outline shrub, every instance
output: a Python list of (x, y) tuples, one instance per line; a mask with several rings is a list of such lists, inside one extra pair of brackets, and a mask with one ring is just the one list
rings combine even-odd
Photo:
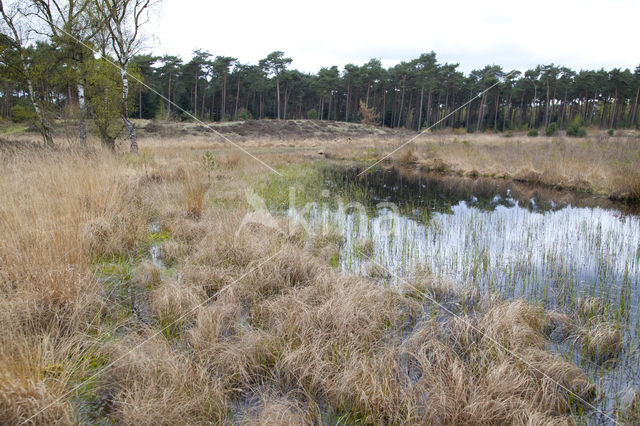
[(380, 116), (379, 115), (374, 107), (367, 107), (365, 102), (360, 101), (359, 109), (360, 123), (374, 125), (378, 124)]
[(609, 136), (614, 136), (614, 131), (613, 129), (609, 129), (607, 132)]
[(457, 135), (462, 135), (467, 133), (466, 129), (463, 127), (459, 127), (461, 128), (455, 128), (453, 131), (454, 134)]
[(237, 121), (241, 121), (252, 120), (253, 118), (251, 114), (247, 109), (243, 107), (244, 108), (239, 108), (234, 118)]
[(585, 127), (581, 124), (583, 124), (581, 116), (576, 116), (572, 122), (567, 126), (566, 132), (567, 136), (581, 137), (585, 137), (587, 133)]
[(537, 137), (538, 135), (538, 130), (534, 128), (534, 129), (529, 130), (527, 134), (530, 137)]
[(399, 159), (399, 163), (404, 166), (409, 166), (416, 163), (417, 159), (417, 158), (412, 148), (409, 148), (404, 150), (404, 152), (400, 155)]
[(307, 119), (316, 119), (318, 118), (318, 114), (316, 109), (315, 108), (311, 108), (306, 114)]
[(193, 118), (192, 113), (185, 111), (183, 111), (180, 115), (180, 121), (185, 122), (192, 122), (193, 120)]
[(11, 120), (15, 123), (21, 123), (33, 119), (35, 116), (35, 111), (30, 107), (18, 104), (12, 107), (10, 111), (10, 116)]
[(509, 130), (505, 133), (505, 137), (513, 137), (514, 134), (512, 130)]
[(549, 137), (549, 136), (553, 136), (556, 132), (557, 131), (557, 127), (556, 123), (552, 123), (548, 125), (545, 130), (545, 135)]

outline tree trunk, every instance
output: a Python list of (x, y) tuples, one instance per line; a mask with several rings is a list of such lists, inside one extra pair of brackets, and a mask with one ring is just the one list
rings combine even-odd
[(550, 97), (550, 88), (547, 80), (546, 89), (546, 102), (545, 111), (544, 124), (545, 128), (548, 126), (549, 120)]
[(534, 82), (534, 97), (532, 102), (531, 111), (530, 128), (535, 128), (535, 115), (534, 117), (535, 109), (535, 104), (537, 96), (537, 88)]
[(504, 114), (502, 128), (503, 132), (505, 130), (507, 121), (509, 118), (510, 125), (512, 124), (510, 121), (511, 105), (512, 95), (511, 90), (510, 90), (505, 112)]
[(497, 95), (496, 96), (495, 108), (494, 117), (494, 130), (497, 130), (498, 114), (499, 104), (500, 98), (499, 94)]
[(632, 110), (632, 114), (629, 127), (632, 128), (634, 126), (637, 114), (638, 101), (640, 96), (640, 85), (637, 90)]
[(348, 80), (347, 85), (347, 93), (345, 109), (345, 122), (348, 122), (349, 120), (349, 111), (350, 91), (350, 80)]
[(224, 120), (226, 115), (226, 80), (227, 76), (225, 72), (223, 75), (222, 82), (222, 86), (221, 107), (221, 120)]
[(238, 109), (239, 101), (240, 89), (240, 85), (241, 81), (240, 78), (238, 78), (237, 83), (237, 89), (235, 102), (234, 115), (234, 119), (237, 119)]
[(556, 86), (555, 84), (553, 93), (551, 97), (551, 109), (549, 121), (548, 125), (550, 122), (554, 117), (556, 112), (557, 100), (557, 84)]
[(83, 83), (79, 82), (77, 86), (78, 93), (79, 115), (80, 113), (79, 120), (79, 136), (81, 146), (86, 146), (86, 121), (85, 123), (86, 111), (84, 89)]
[[(449, 109), (449, 89), (447, 86), (445, 97), (445, 104), (443, 114), (442, 113), (443, 120), (438, 127), (440, 128), (444, 128), (446, 124), (446, 120), (444, 120), (444, 118), (447, 114)], [(440, 116), (439, 119), (440, 121)]]
[(595, 114), (596, 102), (598, 95), (599, 89), (596, 89), (594, 93), (594, 97), (593, 97), (591, 113), (590, 115), (589, 122), (590, 126), (593, 122), (593, 121)]
[(432, 93), (432, 89), (430, 88), (429, 90), (427, 103), (426, 118), (426, 127), (428, 127), (430, 126), (431, 118), (431, 113)]
[(401, 124), (402, 112), (404, 101), (405, 91), (405, 87), (406, 77), (403, 77), (403, 81), (401, 97), (399, 110), (398, 114), (397, 127), (399, 128)]
[(454, 88), (451, 88), (451, 97), (450, 108), (451, 114), (444, 122), (444, 128), (448, 128), (450, 125), (453, 129), (456, 116), (456, 99), (455, 101), (456, 92)]
[(385, 124), (386, 106), (386, 90), (384, 90), (383, 96), (383, 100), (382, 117), (382, 126), (386, 125)]
[(616, 87), (615, 92), (614, 99), (611, 114), (610, 124), (609, 128), (613, 129), (615, 125), (616, 112), (617, 104), (618, 91)]
[(421, 87), (420, 101), (419, 106), (418, 124), (417, 129), (419, 133), (421, 131), (422, 119), (423, 98), (424, 92), (424, 83)]
[(486, 100), (486, 96), (487, 92), (484, 92), (482, 95), (480, 105), (479, 104), (478, 120), (476, 128), (476, 131), (480, 131), (482, 128), (483, 121), (484, 115), (484, 105)]
[(205, 81), (205, 86), (203, 89), (201, 105), (201, 114), (204, 120), (205, 116), (205, 109), (206, 91), (206, 78)]
[(194, 88), (192, 104), (194, 112), (194, 116), (197, 117), (197, 113), (198, 91), (198, 73), (196, 70), (194, 84)]
[(284, 100), (283, 111), (283, 119), (287, 120), (287, 109), (288, 99), (290, 94), (289, 92), (289, 88), (288, 85), (285, 89), (284, 97), (283, 102)]
[(126, 127), (129, 134), (130, 146), (130, 152), (136, 154), (137, 154), (138, 150), (138, 146), (136, 136), (135, 128), (128, 116), (128, 96), (129, 86), (127, 74), (127, 66), (122, 64), (121, 69), (121, 76), (123, 84), (122, 90), (121, 109), (121, 114)]
[(560, 128), (564, 128), (564, 124), (566, 115), (566, 105), (567, 101), (568, 85), (565, 88), (565, 93), (563, 102), (562, 106), (561, 119), (560, 124)]
[(470, 89), (469, 100), (465, 109), (465, 128), (466, 132), (468, 132), (470, 128), (471, 124), (471, 105), (473, 97), (473, 91), (471, 90)]
[(209, 120), (211, 121), (215, 121), (215, 87), (214, 90), (211, 91), (211, 99), (210, 103)]
[(35, 111), (36, 115), (39, 125), (39, 129), (44, 141), (47, 146), (53, 146), (52, 132), (52, 128), (50, 124), (46, 118), (35, 97), (35, 94), (32, 82), (29, 76), (27, 66), (23, 63), (23, 67), (27, 83), (30, 100)]
[(169, 120), (171, 116), (171, 84), (172, 74), (171, 71), (169, 74), (168, 85), (167, 107), (166, 119)]
[(338, 105), (337, 90), (336, 92), (333, 96), (333, 102), (334, 116), (333, 114), (334, 120), (338, 121), (339, 120), (338, 115)]
[(279, 119), (281, 118), (280, 113), (280, 93), (279, 78), (277, 77), (276, 76), (277, 95), (277, 119)]

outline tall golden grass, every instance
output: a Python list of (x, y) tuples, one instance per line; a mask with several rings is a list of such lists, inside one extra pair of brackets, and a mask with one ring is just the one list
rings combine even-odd
[(96, 258), (132, 252), (146, 231), (145, 203), (136, 187), (136, 183), (117, 160), (109, 154), (98, 151), (83, 152), (65, 151), (28, 151), (5, 154), (1, 159), (3, 172), (0, 181), (0, 276), (0, 368), (2, 392), (0, 416), (4, 422), (12, 423), (24, 420), (49, 403), (54, 405), (36, 417), (36, 423), (65, 422), (73, 418), (67, 399), (53, 403), (82, 368), (92, 340), (85, 338), (90, 329), (95, 326), (103, 308), (100, 287), (92, 271), (91, 262)]

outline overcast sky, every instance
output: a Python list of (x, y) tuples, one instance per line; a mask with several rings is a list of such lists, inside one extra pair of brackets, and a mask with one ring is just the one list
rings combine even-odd
[(640, 0), (549, 0), (527, 1), (510, 0), (376, 1), (325, 0), (309, 1), (261, 1), (163, 0), (145, 30), (153, 35), (148, 44), (154, 54), (177, 54), (187, 61), (194, 49), (199, 48), (214, 54), (237, 57), (241, 62), (254, 64), (273, 50), (281, 50), (294, 59), (292, 67), (304, 72), (316, 72), (323, 66), (339, 65), (340, 70), (347, 63), (361, 64), (378, 57), (385, 67), (417, 57), (420, 53), (435, 51), (440, 62), (460, 63), (459, 69), (466, 73), (489, 64), (501, 65), (506, 70), (517, 69), (522, 70), (541, 64), (565, 65), (577, 70), (621, 67), (633, 69), (640, 64)]

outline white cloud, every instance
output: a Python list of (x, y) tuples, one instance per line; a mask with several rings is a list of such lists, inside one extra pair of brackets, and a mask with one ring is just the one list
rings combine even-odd
[(640, 14), (640, 2), (625, 0), (543, 0), (534, 2), (498, 0), (490, 1), (380, 1), (352, 2), (344, 0), (267, 2), (263, 1), (214, 2), (203, 0), (164, 0), (160, 10), (146, 29), (156, 37), (153, 53), (179, 54), (187, 60), (195, 48), (207, 50), (215, 55), (235, 56), (245, 63), (255, 63), (272, 51), (281, 50), (294, 59), (293, 67), (303, 71), (315, 72), (322, 66), (343, 66), (347, 63), (362, 64), (374, 56), (387, 65), (414, 58), (423, 52), (435, 51), (441, 62), (457, 62), (465, 72), (494, 63), (509, 69), (521, 69), (552, 62), (578, 69), (610, 67), (634, 68), (639, 64), (637, 19)]

